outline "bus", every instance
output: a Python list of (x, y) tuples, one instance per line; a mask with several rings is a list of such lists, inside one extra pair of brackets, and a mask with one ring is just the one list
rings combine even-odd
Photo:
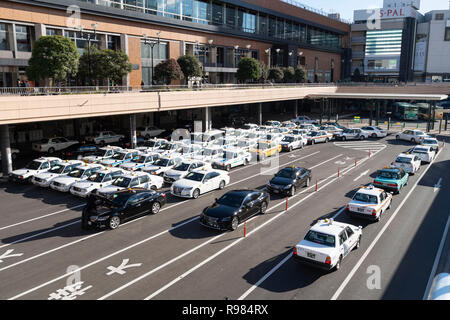
[(393, 113), (395, 117), (401, 120), (418, 120), (419, 109), (418, 107), (408, 103), (404, 102), (397, 102), (393, 104)]

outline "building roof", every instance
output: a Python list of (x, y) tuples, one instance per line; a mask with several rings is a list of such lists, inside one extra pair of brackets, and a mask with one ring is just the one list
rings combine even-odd
[(307, 96), (307, 98), (323, 98), (346, 99), (362, 99), (385, 100), (416, 100), (439, 101), (444, 100), (448, 98), (448, 95), (438, 94), (408, 94), (404, 93), (392, 94), (368, 93), (312, 93)]

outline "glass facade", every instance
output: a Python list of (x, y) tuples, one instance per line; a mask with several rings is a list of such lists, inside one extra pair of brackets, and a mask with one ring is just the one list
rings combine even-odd
[[(74, 41), (78, 51), (81, 56), (84, 52), (84, 50), (88, 48), (89, 40), (88, 42), (89, 37), (87, 33), (83, 32), (67, 31), (67, 29), (64, 33), (65, 37), (67, 37)], [(94, 33), (90, 34), (91, 39), (90, 40), (90, 46), (95, 45), (99, 46), (98, 34), (94, 37)]]
[(160, 16), (203, 24), (216, 25), (221, 25), (230, 28), (248, 33), (261, 35), (269, 37), (299, 42), (322, 47), (333, 48), (339, 48), (341, 45), (341, 38), (338, 34), (301, 24), (290, 20), (272, 16), (268, 16), (262, 13), (249, 10), (245, 8), (225, 4), (217, 0), (113, 0), (109, 1), (97, 0), (78, 0), (95, 4), (118, 8), (126, 10), (137, 11)]
[(2, 23), (0, 23), (0, 50), (10, 50), (7, 28), (6, 24)]
[(15, 25), (16, 38), (17, 46), (17, 50), (23, 52), (31, 52), (31, 35), (32, 27), (19, 25)]
[(392, 55), (397, 56), (401, 56), (402, 38), (402, 29), (398, 29), (394, 30), (371, 30), (367, 31), (366, 36), (366, 47), (365, 52), (366, 56)]
[(141, 42), (141, 47), (142, 69), (142, 81), (144, 85), (151, 85), (153, 81), (153, 76), (152, 61), (153, 63), (153, 68), (157, 66), (161, 62), (168, 59), (169, 55), (168, 48), (168, 44), (163, 42), (157, 43), (154, 44), (153, 49), (149, 43)]

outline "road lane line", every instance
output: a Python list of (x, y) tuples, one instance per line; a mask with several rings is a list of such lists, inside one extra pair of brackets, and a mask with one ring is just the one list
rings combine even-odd
[(414, 190), (435, 161), (434, 158), (431, 164), (425, 169), (419, 178), (406, 196), (392, 215), (388, 221), (383, 227), (372, 242), (369, 247), (351, 271), (335, 293), (330, 300), (337, 300), (340, 295), (354, 275), (366, 258), (380, 238), (385, 231), (394, 219)]

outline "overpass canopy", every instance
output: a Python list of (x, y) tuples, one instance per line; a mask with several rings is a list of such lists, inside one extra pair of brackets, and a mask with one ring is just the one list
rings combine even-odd
[(394, 94), (368, 93), (314, 93), (306, 95), (306, 98), (313, 99), (356, 99), (379, 100), (416, 100), (435, 101), (439, 101), (447, 99), (448, 97), (447, 95), (439, 94), (412, 94), (402, 93)]

